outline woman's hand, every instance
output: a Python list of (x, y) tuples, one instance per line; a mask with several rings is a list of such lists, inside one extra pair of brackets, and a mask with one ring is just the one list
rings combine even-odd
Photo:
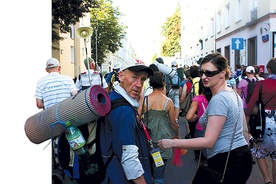
[(198, 115), (196, 114), (194, 114), (192, 118), (189, 120), (192, 122), (197, 122), (198, 120)]
[(163, 139), (158, 141), (158, 145), (160, 148), (161, 149), (165, 149), (174, 147), (172, 146), (173, 140), (171, 139)]

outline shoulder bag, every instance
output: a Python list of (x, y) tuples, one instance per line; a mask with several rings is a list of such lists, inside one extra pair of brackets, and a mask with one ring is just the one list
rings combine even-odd
[[(223, 175), (220, 173), (204, 165), (200, 165), (201, 156), (202, 154), (202, 149), (200, 152), (199, 158), (197, 166), (197, 170), (192, 182), (192, 184), (220, 184), (223, 182), (227, 166), (231, 150), (235, 134), (238, 121), (238, 117), (237, 120), (235, 124), (234, 131), (233, 133), (231, 142), (227, 157), (223, 173)], [(236, 93), (237, 99), (238, 107), (239, 109), (239, 103), (237, 94)], [(240, 111), (239, 112), (240, 114)]]

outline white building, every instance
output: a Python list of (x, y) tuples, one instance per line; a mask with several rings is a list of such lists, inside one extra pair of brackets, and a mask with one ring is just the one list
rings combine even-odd
[(195, 1), (181, 0), (181, 41), (181, 58), (183, 63), (189, 65), (196, 64), (198, 60), (210, 53), (217, 51), (223, 54), (229, 61), (229, 65), (234, 69), (235, 64), (239, 63), (243, 65), (264, 65), (264, 67), (271, 57), (276, 57), (276, 0), (193, 0)]
[(114, 64), (114, 63), (119, 62), (122, 64), (124, 62), (133, 61), (135, 58), (135, 52), (131, 45), (131, 44), (126, 38), (122, 40), (122, 47), (115, 53), (114, 54), (110, 52), (107, 54), (107, 58), (105, 60), (106, 62), (102, 64), (102, 71), (104, 74), (112, 71)]

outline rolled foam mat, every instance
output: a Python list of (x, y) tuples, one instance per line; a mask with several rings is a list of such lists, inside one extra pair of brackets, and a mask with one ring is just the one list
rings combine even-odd
[(39, 144), (47, 140), (55, 137), (63, 133), (66, 129), (61, 124), (69, 120), (73, 126), (79, 126), (90, 122), (96, 120), (101, 116), (105, 116), (109, 112), (111, 108), (111, 104), (108, 93), (99, 85), (95, 85), (85, 90), (80, 92), (74, 96), (70, 97), (55, 105), (32, 116), (27, 119), (25, 123), (25, 132), (29, 140), (35, 144)]
[(158, 67), (159, 71), (160, 71), (166, 75), (170, 75), (168, 76), (172, 78), (176, 73), (176, 70), (175, 70), (172, 68), (165, 65), (161, 63), (159, 63), (156, 61), (154, 61), (153, 64), (154, 64)]

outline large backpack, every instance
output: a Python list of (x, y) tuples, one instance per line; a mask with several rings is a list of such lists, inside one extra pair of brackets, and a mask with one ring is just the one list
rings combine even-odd
[(253, 79), (254, 81), (251, 80), (247, 78), (245, 79), (248, 83), (247, 94), (247, 96), (245, 97), (247, 105), (248, 103), (249, 102), (251, 97), (253, 93), (257, 82), (259, 82), (258, 78), (255, 79), (257, 80)]
[[(86, 140), (88, 149), (90, 154), (89, 158), (85, 159), (79, 159), (77, 155), (72, 151), (66, 138), (64, 133), (57, 137), (53, 143), (53, 154), (55, 162), (54, 168), (59, 168), (53, 170), (58, 170), (62, 172), (58, 182), (52, 182), (55, 183), (71, 183), (86, 184), (90, 184), (92, 180), (94, 184), (99, 184), (105, 179), (106, 169), (109, 163), (114, 155), (114, 151), (107, 161), (104, 165), (101, 153), (100, 144), (100, 131), (101, 123), (105, 123), (105, 116), (104, 116), (90, 123), (82, 125), (78, 127), (81, 131), (83, 135)], [(119, 98), (111, 101), (111, 109), (115, 109), (117, 107), (124, 105), (130, 105), (125, 99)], [(88, 165), (94, 165), (93, 169), (92, 174), (88, 175), (84, 173), (83, 168)]]
[(262, 99), (261, 95), (263, 86), (263, 82), (260, 82), (259, 85), (259, 95), (258, 100), (254, 106), (253, 110), (249, 118), (249, 123), (248, 121), (250, 133), (256, 142), (262, 142), (265, 128), (265, 111), (264, 109), (265, 105), (262, 101)]
[(170, 78), (170, 85), (172, 89), (179, 89), (181, 81), (180, 77), (179, 76), (179, 70), (176, 71), (174, 76)]
[[(193, 84), (191, 81), (190, 83), (192, 83), (191, 86), (191, 90), (186, 90), (189, 91), (190, 91), (186, 96), (183, 102), (180, 107), (180, 114), (178, 114), (182, 117), (185, 117), (187, 113), (188, 112), (192, 102), (192, 100), (196, 95), (194, 87), (195, 84), (199, 82), (198, 81)], [(186, 86), (188, 83), (190, 82), (186, 82)]]
[(180, 79), (181, 82), (184, 81), (184, 77), (185, 79), (184, 74), (184, 68), (180, 67), (182, 68), (177, 68), (178, 75)]
[[(103, 78), (102, 73), (99, 73), (101, 81), (101, 84), (100, 84), (103, 88)], [(90, 87), (91, 86), (85, 86), (81, 85), (81, 89), (80, 90), (82, 91)], [(82, 74), (79, 74), (78, 78), (81, 83), (81, 75), (84, 73), (80, 73)]]

